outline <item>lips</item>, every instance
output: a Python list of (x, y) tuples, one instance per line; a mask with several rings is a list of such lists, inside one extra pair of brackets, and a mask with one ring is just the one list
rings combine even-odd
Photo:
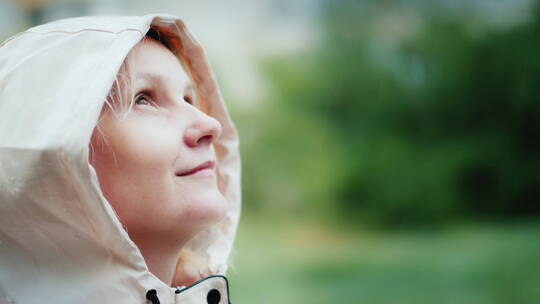
[(213, 170), (215, 166), (215, 162), (213, 161), (207, 161), (195, 167), (175, 174), (177, 175), (175, 176), (187, 176), (192, 175), (200, 171), (208, 169)]

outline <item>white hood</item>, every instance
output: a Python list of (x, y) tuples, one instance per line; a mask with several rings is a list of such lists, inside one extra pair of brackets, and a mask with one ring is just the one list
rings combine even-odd
[[(0, 47), (0, 303), (145, 303), (147, 291), (155, 289), (161, 303), (199, 303), (197, 299), (187, 299), (196, 293), (203, 295), (210, 287), (228, 293), (225, 279), (218, 276), (179, 293), (150, 273), (138, 248), (130, 239), (101, 191), (95, 171), (88, 161), (90, 138), (105, 100), (123, 60), (134, 45), (139, 42), (151, 27), (157, 30), (167, 46), (187, 63), (187, 70), (196, 84), (205, 112), (219, 121), (224, 129), (216, 143), (218, 184), (229, 205), (228, 213), (221, 222), (196, 236), (186, 247), (197, 256), (198, 263), (184, 266), (199, 268), (201, 276), (225, 274), (240, 213), (240, 160), (238, 150), (238, 138), (203, 50), (178, 17), (166, 15), (146, 15), (141, 17), (85, 17), (61, 20), (35, 27), (8, 39)], [(222, 296), (220, 303), (227, 303), (227, 296)], [(206, 303), (206, 294), (200, 302)]]

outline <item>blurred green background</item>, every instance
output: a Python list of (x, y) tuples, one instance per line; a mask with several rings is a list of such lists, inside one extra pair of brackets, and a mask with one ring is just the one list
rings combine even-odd
[(292, 1), (231, 1), (226, 5), (208, 1), (197, 2), (155, 1), (150, 5), (142, 1), (80, 1), (7, 1), (3, 6), (25, 18), (6, 37), (27, 26), (61, 17), (84, 14), (139, 14), (161, 11), (184, 16), (207, 48), (242, 138), (243, 172), (243, 215), (238, 234), (233, 270), (229, 272), (233, 303), (475, 303), (540, 303), (540, 1), (511, 0), (363, 1), (344, 0)]

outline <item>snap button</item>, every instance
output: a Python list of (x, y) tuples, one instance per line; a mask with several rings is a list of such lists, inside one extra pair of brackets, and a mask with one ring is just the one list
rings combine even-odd
[(221, 297), (220, 293), (217, 289), (213, 289), (209, 291), (207, 295), (207, 303), (210, 304), (218, 304), (220, 301)]
[(152, 290), (148, 290), (146, 294), (146, 299), (152, 302), (152, 304), (160, 304), (160, 301), (157, 295), (157, 291), (154, 289), (150, 289)]

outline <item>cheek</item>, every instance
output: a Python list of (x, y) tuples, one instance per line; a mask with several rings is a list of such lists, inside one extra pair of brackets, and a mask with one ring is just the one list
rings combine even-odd
[(125, 195), (131, 192), (135, 195), (144, 194), (148, 195), (161, 190), (159, 186), (165, 179), (173, 175), (173, 165), (179, 149), (175, 146), (173, 139), (167, 130), (163, 128), (159, 131), (154, 127), (131, 129), (120, 125), (117, 129), (110, 129), (105, 133), (105, 137), (94, 141), (93, 161), (100, 178), (103, 182), (102, 187), (107, 187), (111, 191), (117, 192), (124, 189)]
[(111, 140), (116, 157), (120, 159), (123, 170), (132, 171), (165, 171), (172, 172), (174, 160), (178, 157), (178, 140), (176, 140), (176, 134), (170, 128), (153, 126), (139, 128), (126, 130), (122, 129), (113, 136)]
[(173, 191), (171, 180), (174, 173), (174, 164), (179, 152), (177, 136), (172, 129), (165, 126), (147, 125), (140, 123), (135, 124), (126, 121), (121, 124), (109, 123), (105, 122), (101, 125), (104, 136), (95, 131), (92, 137), (92, 148), (90, 161), (96, 170), (100, 184), (105, 196), (118, 214), (126, 227), (142, 218), (146, 221), (158, 219), (160, 208), (155, 203), (169, 200)]

